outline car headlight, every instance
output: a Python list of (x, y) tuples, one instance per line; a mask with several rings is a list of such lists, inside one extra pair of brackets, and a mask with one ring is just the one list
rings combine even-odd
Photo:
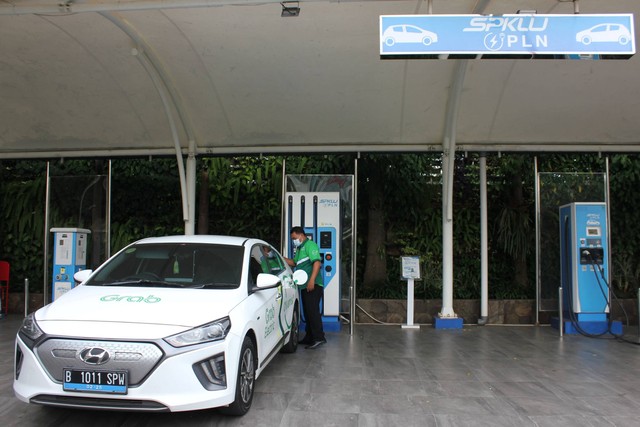
[(32, 341), (34, 341), (41, 337), (44, 333), (38, 326), (33, 313), (27, 316), (23, 321), (22, 325), (19, 331), (22, 335)]
[(230, 318), (226, 317), (207, 324), (203, 325), (187, 331), (165, 338), (165, 341), (174, 347), (182, 347), (225, 339), (231, 327)]

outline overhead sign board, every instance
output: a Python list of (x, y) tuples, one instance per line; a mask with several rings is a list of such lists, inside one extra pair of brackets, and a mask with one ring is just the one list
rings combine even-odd
[(404, 57), (433, 58), (474, 58), (481, 57), (520, 58), (524, 57), (559, 58), (626, 59), (635, 54), (635, 40), (633, 14), (583, 14), (561, 15), (517, 14), (509, 15), (380, 15), (380, 54), (382, 58)]

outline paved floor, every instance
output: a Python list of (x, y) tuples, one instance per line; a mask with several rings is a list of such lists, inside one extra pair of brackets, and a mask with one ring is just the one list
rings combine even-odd
[(327, 334), (329, 344), (318, 350), (299, 349), (294, 355), (280, 354), (259, 379), (252, 408), (246, 416), (239, 418), (226, 417), (214, 411), (167, 414), (150, 414), (65, 410), (22, 403), (14, 397), (11, 386), (13, 371), (13, 337), (22, 320), (16, 316), (0, 321), (0, 425), (5, 426), (222, 426), (520, 426), (637, 426), (640, 422), (640, 346), (607, 339), (593, 339), (569, 335), (560, 340), (555, 330), (548, 327), (525, 327), (470, 326), (458, 331), (443, 331), (424, 326), (419, 330), (404, 330), (397, 326), (357, 326), (353, 338), (347, 332)]

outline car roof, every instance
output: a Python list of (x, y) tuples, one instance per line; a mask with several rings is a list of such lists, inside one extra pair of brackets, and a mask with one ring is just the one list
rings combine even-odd
[(266, 243), (261, 240), (237, 236), (212, 235), (177, 235), (173, 236), (152, 237), (145, 238), (135, 242), (135, 244), (173, 243), (189, 243), (212, 244), (219, 244), (235, 246), (244, 246), (248, 241), (252, 241), (254, 243)]

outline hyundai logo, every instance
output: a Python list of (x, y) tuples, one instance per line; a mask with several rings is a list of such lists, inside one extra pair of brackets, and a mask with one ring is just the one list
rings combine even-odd
[(101, 365), (106, 363), (109, 361), (110, 357), (109, 353), (105, 349), (98, 347), (90, 347), (92, 348), (87, 348), (81, 351), (80, 356), (81, 360), (87, 364), (94, 365)]

